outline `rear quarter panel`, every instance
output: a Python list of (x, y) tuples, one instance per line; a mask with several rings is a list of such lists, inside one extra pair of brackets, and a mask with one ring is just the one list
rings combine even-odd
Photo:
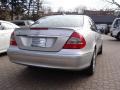
[(95, 37), (95, 33), (97, 33), (92, 31), (88, 28), (84, 28), (81, 30), (77, 30), (78, 34), (79, 32), (81, 36), (82, 35), (84, 38), (86, 42), (86, 46), (82, 49), (80, 49), (80, 51), (88, 53), (91, 52), (95, 51), (94, 50), (94, 48), (96, 44)]

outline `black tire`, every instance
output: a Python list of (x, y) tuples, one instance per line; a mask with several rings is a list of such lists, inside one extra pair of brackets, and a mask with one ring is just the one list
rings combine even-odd
[(113, 36), (112, 33), (111, 31), (110, 36), (114, 37)]
[(95, 71), (96, 63), (96, 52), (94, 51), (93, 55), (90, 66), (87, 68), (87, 74), (89, 75), (93, 75)]
[(105, 33), (106, 36), (108, 33)]
[(102, 44), (98, 53), (98, 55), (101, 55), (103, 52), (103, 47)]
[(105, 32), (106, 36), (108, 33), (108, 31), (106, 29)]
[(120, 34), (119, 32), (116, 38), (118, 40), (120, 40)]

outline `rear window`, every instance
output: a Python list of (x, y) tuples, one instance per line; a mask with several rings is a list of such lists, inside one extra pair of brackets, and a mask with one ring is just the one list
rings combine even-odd
[(11, 22), (19, 26), (25, 26), (25, 23), (23, 22)]
[(60, 15), (56, 16), (48, 16), (40, 19), (35, 22), (32, 26), (33, 27), (82, 27), (83, 25), (83, 16), (78, 15), (80, 16), (76, 15), (64, 15), (58, 16)]

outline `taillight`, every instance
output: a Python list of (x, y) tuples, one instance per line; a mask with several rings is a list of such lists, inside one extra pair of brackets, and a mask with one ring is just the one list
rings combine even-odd
[(10, 43), (10, 45), (15, 46), (17, 46), (16, 39), (15, 41), (14, 31), (11, 36)]
[(73, 32), (73, 33), (70, 37), (66, 43), (63, 48), (66, 49), (81, 49), (85, 47), (86, 43), (86, 42), (83, 36), (76, 32)]

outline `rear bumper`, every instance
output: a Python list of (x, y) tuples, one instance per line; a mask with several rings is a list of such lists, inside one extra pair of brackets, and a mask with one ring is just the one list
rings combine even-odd
[(63, 69), (74, 70), (79, 70), (87, 68), (90, 64), (92, 57), (93, 52), (91, 52), (83, 53), (83, 52), (78, 54), (78, 52), (71, 54), (54, 52), (44, 52), (34, 51), (22, 50), (16, 47), (10, 47), (8, 50), (8, 54), (10, 61), (11, 61), (18, 64), (28, 65), (40, 67), (51, 68)]

